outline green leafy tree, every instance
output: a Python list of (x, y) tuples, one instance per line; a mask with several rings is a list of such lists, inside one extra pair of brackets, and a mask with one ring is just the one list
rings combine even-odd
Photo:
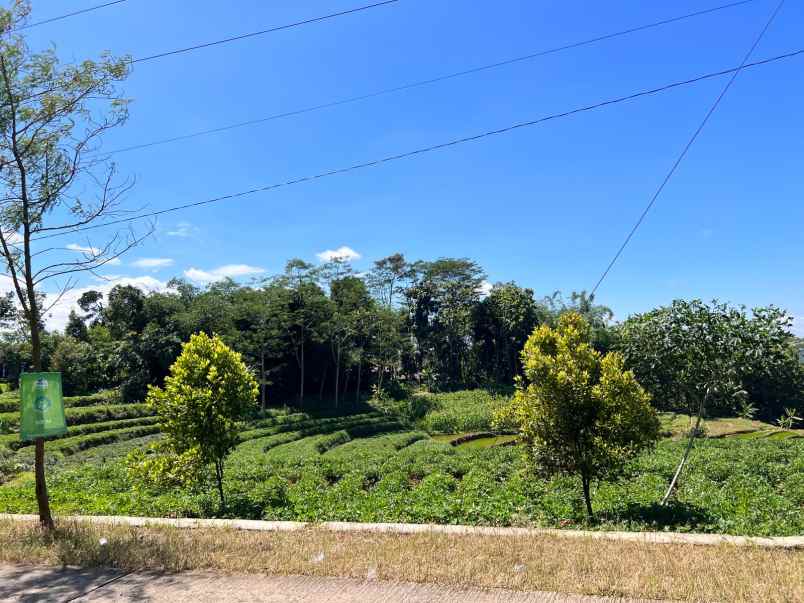
[(147, 401), (159, 415), (161, 427), (173, 452), (179, 455), (195, 449), (204, 463), (213, 463), (222, 510), (226, 506), (223, 484), (224, 460), (237, 444), (241, 423), (255, 407), (259, 385), (238, 354), (225, 345), (220, 338), (201, 333), (192, 336), (173, 365), (163, 388), (149, 387)]
[(105, 375), (99, 358), (92, 346), (89, 343), (67, 336), (60, 339), (53, 353), (51, 368), (62, 373), (62, 382), (64, 395), (82, 395), (92, 393), (105, 387), (104, 379)]
[(702, 419), (709, 414), (733, 415), (748, 407), (746, 399), (759, 404), (759, 413), (767, 418), (784, 406), (788, 399), (801, 401), (802, 397), (802, 372), (792, 351), (791, 317), (777, 308), (757, 308), (750, 318), (742, 307), (736, 308), (714, 300), (710, 305), (698, 300), (675, 300), (672, 305), (630, 317), (619, 329), (618, 348), (624, 356), (626, 364), (653, 395), (658, 407), (665, 410), (680, 410), (696, 416), (695, 425), (690, 431), (687, 445), (662, 502), (666, 503), (675, 490), (678, 479), (690, 455), (696, 435), (700, 433)]
[(412, 268), (412, 283), (405, 291), (408, 307), (411, 330), (415, 337), (420, 370), (429, 386), (435, 388), (453, 388), (471, 385), (476, 378), (472, 368), (471, 347), (474, 311), (480, 300), (481, 287), (485, 274), (478, 264), (465, 258), (442, 258), (432, 262), (416, 262)]
[(331, 303), (319, 285), (319, 271), (309, 264), (299, 259), (291, 259), (286, 266), (285, 273), (276, 279), (275, 283), (289, 292), (288, 302), (275, 317), (285, 323), (287, 333), (299, 371), (299, 403), (303, 404), (306, 375), (307, 348), (310, 344), (324, 342), (332, 309)]
[(372, 307), (372, 301), (369, 295), (365, 284), (361, 279), (354, 276), (344, 276), (332, 282), (330, 286), (330, 296), (334, 306), (330, 321), (329, 334), (333, 361), (335, 365), (335, 382), (334, 387), (336, 408), (339, 402), (340, 376), (344, 355), (359, 363), (360, 357), (359, 344), (366, 327), (365, 319)]
[(733, 415), (740, 406), (743, 397), (747, 395), (763, 418), (770, 419), (778, 415), (786, 405), (800, 403), (802, 396), (801, 370), (793, 347), (792, 316), (776, 307), (754, 309), (749, 316), (744, 309), (715, 301), (710, 304), (697, 300), (675, 300), (672, 305), (629, 317), (619, 328), (617, 349), (623, 354), (627, 366), (634, 371), (640, 382), (653, 396), (655, 405), (661, 410), (681, 411), (696, 414), (700, 410), (706, 414)]
[(489, 381), (495, 384), (511, 384), (514, 378), (519, 372), (519, 354), (528, 338), (538, 324), (544, 321), (545, 315), (543, 308), (536, 303), (532, 290), (519, 287), (513, 282), (496, 284), (476, 308), (474, 333), (479, 365)]
[(591, 346), (591, 327), (579, 313), (567, 312), (560, 317), (556, 329), (543, 325), (537, 328), (528, 340), (522, 352), (524, 375), (511, 402), (496, 418), (499, 423), (511, 423), (518, 428), (529, 456), (538, 468), (549, 474), (562, 473), (580, 477), (588, 518), (593, 519), (590, 489), (593, 480), (612, 480), (620, 474), (627, 462), (658, 439), (659, 423), (655, 410), (649, 404), (650, 396), (637, 382), (632, 372), (624, 370), (622, 357), (616, 353), (601, 354)]
[(376, 297), (380, 303), (389, 307), (394, 307), (394, 301), (398, 295), (404, 292), (406, 283), (413, 275), (412, 267), (401, 253), (396, 253), (376, 261), (367, 278), (368, 287)]
[(73, 309), (69, 312), (68, 321), (65, 327), (65, 335), (69, 336), (81, 341), (87, 341), (88, 337), (88, 329), (83, 319)]
[(607, 306), (595, 303), (595, 295), (583, 291), (572, 291), (568, 301), (560, 291), (556, 291), (551, 295), (544, 298), (542, 303), (545, 310), (552, 315), (551, 324), (555, 325), (560, 315), (566, 312), (577, 312), (590, 324), (592, 343), (595, 349), (604, 353), (611, 350), (614, 344), (614, 333), (612, 329), (613, 311)]

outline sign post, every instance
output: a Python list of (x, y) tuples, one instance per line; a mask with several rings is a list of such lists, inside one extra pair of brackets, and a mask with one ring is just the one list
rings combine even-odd
[(62, 393), (61, 373), (56, 372), (45, 373), (22, 373), (20, 383), (21, 405), (20, 434), (23, 441), (30, 441), (62, 434), (67, 432)]

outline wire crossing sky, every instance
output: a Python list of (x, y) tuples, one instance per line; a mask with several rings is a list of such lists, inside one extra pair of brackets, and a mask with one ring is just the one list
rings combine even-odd
[(290, 110), (260, 118), (199, 131), (121, 148), (106, 152), (111, 155), (189, 139), (230, 130), (264, 123), (278, 119), (296, 116), (320, 110), (371, 99), (388, 94), (404, 91), (498, 68), (605, 41), (654, 28), (677, 23), (686, 19), (704, 16), (714, 12), (737, 7), (756, 0), (743, 0), (727, 4), (629, 28), (536, 52), (435, 77), (416, 81), (360, 95)]
[(645, 219), (660, 195), (674, 174), (692, 146), (734, 82), (736, 78), (745, 67), (748, 61), (782, 8), (785, 0), (780, 0), (776, 7), (745, 55), (739, 67), (734, 70), (722, 90), (709, 109), (701, 122), (675, 161), (645, 208), (608, 265), (592, 289), (591, 294), (595, 294)]
[[(133, 214), (159, 212), (156, 235), (116, 265), (108, 265), (78, 287), (108, 287), (119, 281), (159, 290), (173, 277), (212, 279), (276, 274), (290, 256), (316, 262), (318, 254), (347, 247), (356, 271), (369, 269), (373, 260), (400, 251), (412, 259), (470, 257), (484, 266), (490, 282), (513, 280), (539, 294), (583, 289), (603, 270), (732, 73), (625, 101), (516, 129), (517, 134), (477, 136), (617, 98), (735, 67), (779, 0), (644, 2), (638, 1), (537, 3), (521, 0), (488, 3), (420, 2), (408, 0), (268, 35), (258, 35), (149, 62), (131, 72), (123, 91), (132, 100), (128, 124), (110, 134), (99, 151), (150, 146), (113, 156), (120, 174), (137, 179), (124, 204)], [(598, 301), (612, 307), (619, 318), (682, 298), (720, 299), (750, 306), (775, 303), (804, 318), (801, 233), (804, 222), (804, 182), (795, 176), (802, 162), (804, 84), (798, 57), (750, 68), (737, 78), (644, 221), (598, 292)], [(144, 58), (261, 31), (273, 24), (290, 24), (370, 5), (350, 0), (310, 0), (303, 5), (242, 0), (224, 11), (219, 3), (140, 0), (120, 3), (23, 31), (31, 49), (50, 48), (69, 63), (110, 54)], [(771, 59), (801, 48), (804, 4), (788, 2), (752, 56)], [(273, 186), (269, 203), (207, 203), (205, 211), (174, 208)], [(91, 246), (103, 229), (52, 240), (65, 249)], [(32, 21), (66, 13), (35, 0)], [(188, 135), (183, 144), (151, 144)], [(347, 169), (350, 174), (337, 178), (322, 175)], [(382, 161), (382, 169), (355, 167)], [(56, 311), (55, 323), (69, 311)]]
[[(563, 118), (652, 95), (662, 93), (672, 89), (731, 74), (729, 82), (713, 107), (686, 147), (681, 157), (685, 154), (731, 83), (739, 72), (748, 68), (765, 65), (804, 54), (804, 48), (784, 54), (751, 63), (743, 62), (740, 66), (694, 77), (689, 79), (671, 83), (655, 88), (636, 92), (546, 116), (540, 118), (469, 136), (380, 158), (341, 168), (244, 191), (167, 208), (151, 212), (137, 214), (129, 217), (77, 228), (72, 231), (39, 236), (32, 240), (39, 240), (72, 235), (83, 232), (160, 216), (165, 214), (194, 208), (285, 187), (372, 167), (463, 144), (537, 125), (553, 120)], [(608, 272), (608, 269), (594, 289), (593, 294)], [(667, 176), (660, 190), (670, 180)], [(673, 172), (680, 162), (679, 158), (674, 165)], [(651, 204), (656, 200), (658, 193), (653, 198)]]

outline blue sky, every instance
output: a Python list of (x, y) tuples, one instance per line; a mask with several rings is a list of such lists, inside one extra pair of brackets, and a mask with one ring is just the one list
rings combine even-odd
[[(726, 80), (716, 80), (402, 161), (161, 217), (154, 237), (106, 272), (153, 288), (183, 273), (203, 283), (227, 273), (249, 278), (250, 268), (277, 274), (290, 256), (315, 261), (318, 253), (347, 246), (361, 255), (354, 267), (365, 270), (372, 260), (401, 250), (411, 259), (466, 255), (482, 264), (492, 282), (514, 280), (542, 295), (557, 290), (590, 289)], [(756, 0), (747, 4), (680, 23), (416, 89), (242, 129), (116, 155), (121, 172), (138, 178), (127, 204), (157, 209), (262, 186), (465, 136), (739, 64), (776, 2)], [(109, 150), (336, 100), (505, 59), (717, 5), (717, 1), (638, 2), (402, 0), (396, 4), (337, 19), (137, 65), (124, 88), (133, 101), (129, 123), (106, 139)], [(612, 307), (619, 318), (683, 297), (719, 298), (751, 306), (775, 303), (804, 318), (804, 177), (804, 57), (746, 71), (739, 78), (600, 291), (597, 300)], [(64, 61), (97, 56), (101, 51), (142, 56), (359, 6), (360, 0), (316, 0), (276, 3), (242, 0), (232, 3), (172, 0), (130, 0), (122, 4), (29, 30), (28, 40), (35, 49), (53, 43)], [(803, 47), (804, 4), (788, 1), (754, 55), (760, 59)], [(91, 0), (48, 3), (35, 2), (33, 21), (96, 4)], [(95, 286), (88, 276), (80, 287)], [(73, 244), (94, 244), (78, 237)]]

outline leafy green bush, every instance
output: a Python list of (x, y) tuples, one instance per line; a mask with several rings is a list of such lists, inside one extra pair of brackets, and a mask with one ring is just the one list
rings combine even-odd
[(219, 337), (198, 333), (183, 345), (181, 354), (171, 367), (163, 388), (149, 387), (147, 403), (159, 415), (161, 427), (166, 436), (166, 445), (180, 458), (191, 451), (205, 463), (214, 463), (221, 508), (226, 506), (223, 486), (224, 460), (238, 443), (242, 423), (256, 406), (259, 385), (239, 354), (224, 344)]

